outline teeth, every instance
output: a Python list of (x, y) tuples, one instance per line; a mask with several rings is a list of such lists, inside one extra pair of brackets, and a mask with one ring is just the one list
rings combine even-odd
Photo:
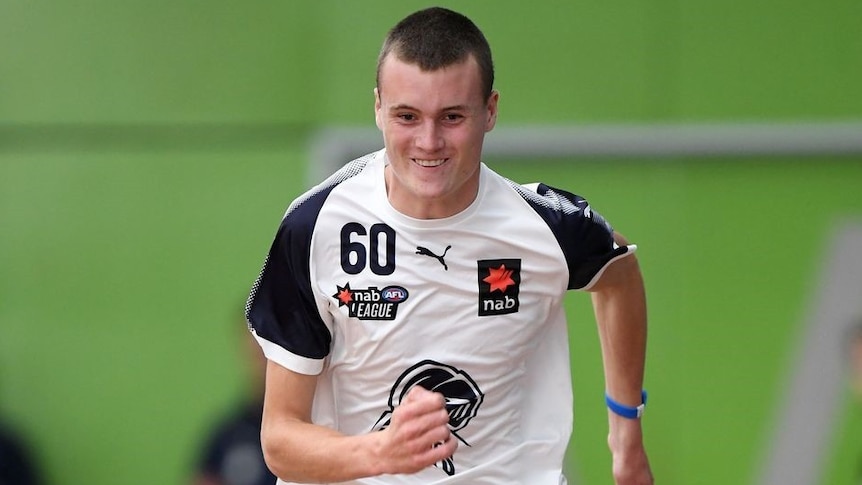
[(427, 160), (417, 159), (413, 159), (413, 161), (423, 167), (435, 167), (443, 164), (447, 159)]

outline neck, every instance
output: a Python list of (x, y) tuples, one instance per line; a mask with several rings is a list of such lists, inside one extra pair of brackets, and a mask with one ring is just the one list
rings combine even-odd
[(398, 184), (394, 183), (392, 179), (395, 176), (388, 165), (384, 169), (384, 179), (386, 187), (386, 192), (389, 202), (395, 210), (409, 217), (416, 219), (442, 219), (456, 215), (469, 207), (476, 199), (479, 189), (480, 169), (477, 167), (477, 173), (456, 190), (452, 196), (432, 197), (421, 197), (414, 195), (402, 197), (406, 191), (398, 188)]

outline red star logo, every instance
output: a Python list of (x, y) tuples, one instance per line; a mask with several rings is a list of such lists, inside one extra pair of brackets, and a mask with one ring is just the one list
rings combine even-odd
[(343, 287), (337, 285), (338, 292), (332, 296), (339, 301), (339, 307), (347, 305), (353, 301), (353, 293), (348, 283)]
[(513, 270), (506, 269), (505, 265), (503, 264), (498, 268), (489, 268), (489, 276), (488, 276), (482, 280), (490, 285), (490, 292), (496, 291), (505, 292), (508, 287), (515, 284), (515, 282), (511, 277)]

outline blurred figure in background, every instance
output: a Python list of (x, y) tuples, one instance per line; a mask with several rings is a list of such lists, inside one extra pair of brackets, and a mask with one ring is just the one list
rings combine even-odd
[(249, 332), (243, 315), (242, 322), (237, 322), (236, 336), (241, 342), (243, 355), (247, 363), (247, 372), (249, 383), (249, 392), (238, 404), (234, 411), (216, 424), (205, 441), (197, 462), (192, 483), (196, 485), (273, 485), (277, 479), (266, 466), (261, 449), (260, 437), (266, 360), (261, 349)]
[[(862, 406), (862, 319), (850, 330), (848, 339), (849, 345), (850, 375), (850, 384), (858, 405)], [(862, 484), (862, 456), (860, 456), (859, 464), (857, 470), (857, 483)]]
[(7, 425), (5, 421), (0, 418), (0, 485), (37, 485), (42, 483), (40, 473), (38, 473), (36, 460), (27, 442), (18, 431)]
[(851, 385), (857, 399), (862, 403), (862, 320), (850, 331), (850, 345)]
[(41, 483), (38, 477), (33, 459), (29, 449), (25, 445), (21, 438), (4, 425), (0, 423), (0, 485), (36, 485)]

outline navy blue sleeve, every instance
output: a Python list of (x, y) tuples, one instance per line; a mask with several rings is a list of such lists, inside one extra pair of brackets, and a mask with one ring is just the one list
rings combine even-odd
[(586, 199), (568, 192), (539, 183), (535, 192), (540, 196), (538, 201), (527, 199), (528, 202), (548, 224), (564, 253), (569, 271), (568, 289), (582, 289), (589, 286), (593, 280), (609, 262), (631, 251), (633, 247), (622, 246), (618, 248), (613, 239), (613, 228), (601, 215), (592, 209)]
[(327, 193), (317, 193), (289, 212), (282, 221), (259, 277), (253, 286), (246, 310), (246, 317), (257, 336), (275, 344), (294, 354), (311, 359), (322, 359), (330, 352), (331, 334), (319, 314), (310, 281), (310, 254), (311, 240), (318, 212)]

